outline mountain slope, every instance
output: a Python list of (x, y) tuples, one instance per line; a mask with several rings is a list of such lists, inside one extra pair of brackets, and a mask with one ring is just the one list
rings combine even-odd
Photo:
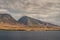
[(30, 26), (31, 27), (54, 27), (58, 26), (50, 23), (49, 23), (38, 20), (27, 16), (25, 16), (21, 17), (18, 21), (19, 23)]
[(0, 14), (0, 23), (5, 23), (12, 24), (16, 24), (18, 22), (12, 17), (10, 16), (12, 15), (6, 14)]

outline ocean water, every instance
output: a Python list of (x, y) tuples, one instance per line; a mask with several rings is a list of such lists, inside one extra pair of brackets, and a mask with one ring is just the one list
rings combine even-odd
[(60, 40), (60, 31), (0, 31), (0, 40)]

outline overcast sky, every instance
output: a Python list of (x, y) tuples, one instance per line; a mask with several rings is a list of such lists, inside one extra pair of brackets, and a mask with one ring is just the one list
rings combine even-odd
[(29, 16), (33, 18), (37, 19), (48, 22), (55, 24), (60, 25), (60, 0), (0, 0), (0, 12), (6, 12), (10, 14), (17, 20), (22, 16)]

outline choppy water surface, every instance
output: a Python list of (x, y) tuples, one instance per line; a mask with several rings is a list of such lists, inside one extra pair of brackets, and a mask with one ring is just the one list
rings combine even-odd
[(30, 32), (24, 31), (0, 31), (0, 40), (60, 40), (60, 31), (28, 31)]

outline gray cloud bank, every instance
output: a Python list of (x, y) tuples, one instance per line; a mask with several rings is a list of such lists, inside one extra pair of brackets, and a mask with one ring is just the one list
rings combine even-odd
[[(55, 24), (60, 25), (60, 18), (59, 20), (60, 16), (60, 0), (0, 0), (0, 12), (1, 10), (3, 11), (4, 10), (10, 14), (15, 18), (18, 19), (22, 16), (24, 16), (24, 15), (32, 17), (43, 21), (49, 22)], [(3, 10), (2, 10), (2, 9), (3, 9)]]

